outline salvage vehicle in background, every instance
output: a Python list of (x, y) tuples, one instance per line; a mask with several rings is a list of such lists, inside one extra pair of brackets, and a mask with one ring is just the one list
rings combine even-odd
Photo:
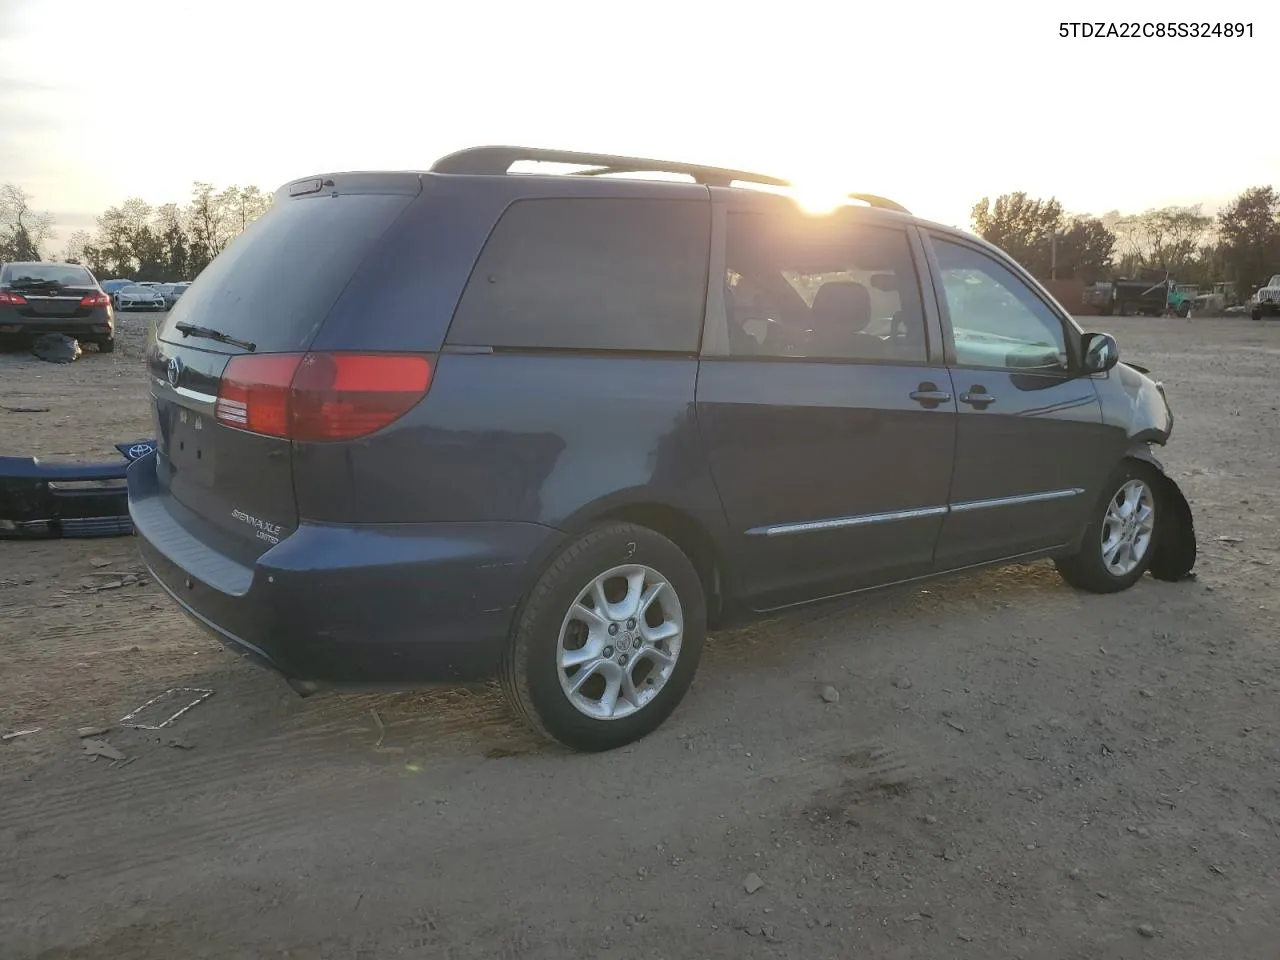
[(1166, 271), (1143, 269), (1136, 278), (1119, 277), (1110, 283), (1110, 306), (1103, 313), (1124, 316), (1134, 315), (1163, 316), (1170, 311), (1185, 318), (1191, 309), (1192, 296), (1180, 290)]
[[(1043, 287), (1005, 253), (972, 235), (914, 217), (893, 201), (861, 193), (827, 215), (806, 215), (791, 196), (734, 184), (787, 187), (780, 178), (690, 164), (514, 147), (482, 147), (447, 156), (428, 171), (342, 173), (299, 180), (281, 187), (270, 210), (206, 268), (161, 325), (145, 359), (158, 428), (157, 449), (128, 468), (129, 508), (146, 566), (180, 609), (226, 644), (283, 673), (304, 695), (326, 686), (400, 686), (497, 674), (514, 708), (537, 732), (583, 751), (616, 748), (654, 731), (688, 692), (709, 624), (975, 567), (1051, 557), (1068, 584), (1097, 594), (1124, 591), (1146, 574), (1176, 581), (1196, 559), (1189, 506), (1150, 449), (1168, 442), (1174, 422), (1161, 383), (1121, 357), (1111, 335), (1083, 331)], [(580, 167), (572, 174), (511, 174), (529, 161)], [(624, 178), (644, 173), (684, 176), (692, 183)]]
[(1280, 273), (1271, 277), (1267, 284), (1256, 292), (1251, 302), (1250, 307), (1251, 316), (1253, 320), (1260, 320), (1264, 317), (1271, 317), (1280, 315)]
[(149, 310), (162, 311), (166, 309), (165, 297), (162, 292), (153, 285), (136, 284), (120, 288), (114, 295), (116, 309), (121, 312), (140, 310)]
[(172, 309), (191, 284), (188, 282), (160, 284), (158, 288), (164, 297), (166, 309)]
[(1224, 314), (1227, 308), (1232, 305), (1233, 284), (1219, 282), (1212, 285), (1210, 289), (1204, 290), (1195, 285), (1179, 285), (1179, 290), (1189, 298), (1191, 314), (1203, 316), (1219, 316)]
[(1081, 295), (1081, 300), (1084, 305), (1095, 309), (1103, 315), (1110, 315), (1112, 311), (1111, 300), (1111, 282), (1097, 282), (1086, 287)]
[(46, 262), (12, 262), (0, 264), (0, 336), (33, 337), (43, 334), (63, 334), (98, 346), (99, 352), (108, 353), (114, 350), (114, 319), (111, 300), (88, 269), (74, 264)]
[(126, 286), (134, 285), (134, 281), (129, 279), (110, 279), (101, 282), (100, 286), (105, 293), (112, 296), (120, 289)]

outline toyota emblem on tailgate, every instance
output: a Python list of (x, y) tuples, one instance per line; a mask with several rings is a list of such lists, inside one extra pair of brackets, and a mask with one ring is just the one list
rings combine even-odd
[(171, 385), (176, 386), (178, 382), (182, 369), (182, 362), (179, 357), (174, 356), (169, 359), (167, 367), (167, 377), (168, 381)]

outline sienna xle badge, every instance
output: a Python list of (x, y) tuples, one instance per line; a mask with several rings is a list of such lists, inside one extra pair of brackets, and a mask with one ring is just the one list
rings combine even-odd
[[(147, 564), (180, 606), (224, 641), (282, 672), (298, 690), (456, 680), (498, 674), (515, 709), (537, 729), (579, 750), (617, 747), (653, 731), (681, 701), (695, 673), (709, 623), (976, 566), (1052, 557), (1069, 584), (1098, 593), (1126, 589), (1146, 573), (1177, 580), (1193, 566), (1196, 550), (1189, 508), (1150, 450), (1168, 440), (1174, 423), (1163, 390), (1104, 333), (1085, 333), (1020, 266), (986, 242), (912, 216), (892, 201), (865, 194), (822, 216), (802, 213), (777, 178), (679, 163), (490, 146), (442, 158), (429, 172), (343, 173), (304, 178), (279, 190), (271, 211), (217, 258), (174, 305), (148, 354), (159, 449), (129, 470), (130, 509)], [(514, 163), (567, 164), (574, 173), (509, 175)], [(689, 183), (617, 175), (682, 174)]]

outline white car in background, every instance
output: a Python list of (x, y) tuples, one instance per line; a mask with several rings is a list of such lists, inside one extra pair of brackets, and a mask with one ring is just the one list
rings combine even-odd
[(114, 297), (116, 310), (120, 312), (136, 310), (155, 310), (162, 311), (166, 309), (165, 295), (155, 286), (136, 284), (123, 287), (116, 291)]

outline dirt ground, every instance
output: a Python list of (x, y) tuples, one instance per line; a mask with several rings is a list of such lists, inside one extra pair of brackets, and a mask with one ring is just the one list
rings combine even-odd
[[(396, 695), (320, 695), (306, 700), (195, 630), (149, 585), (129, 539), (0, 544), (0, 732), (40, 729), (0, 745), (0, 958), (35, 958), (651, 958), (1276, 958), (1280, 933), (1280, 590), (1280, 453), (1276, 393), (1280, 323), (1108, 318), (1125, 354), (1166, 381), (1178, 422), (1162, 457), (1193, 503), (1201, 546), (1198, 579), (1171, 585), (1147, 579), (1123, 595), (1095, 598), (1068, 590), (1047, 564), (982, 573), (815, 607), (713, 638), (690, 696), (664, 727), (642, 743), (605, 756), (577, 756), (530, 740), (489, 685)], [(150, 435), (140, 354), (146, 319), (129, 317), (121, 350), (60, 367), (15, 354), (0, 356), (0, 453), (71, 457), (112, 456), (111, 444)], [(116, 722), (137, 705), (177, 685), (215, 693), (161, 732), (126, 731)], [(97, 725), (125, 760), (90, 759), (76, 732)], [(823, 702), (824, 684), (838, 689), (839, 703)]]

